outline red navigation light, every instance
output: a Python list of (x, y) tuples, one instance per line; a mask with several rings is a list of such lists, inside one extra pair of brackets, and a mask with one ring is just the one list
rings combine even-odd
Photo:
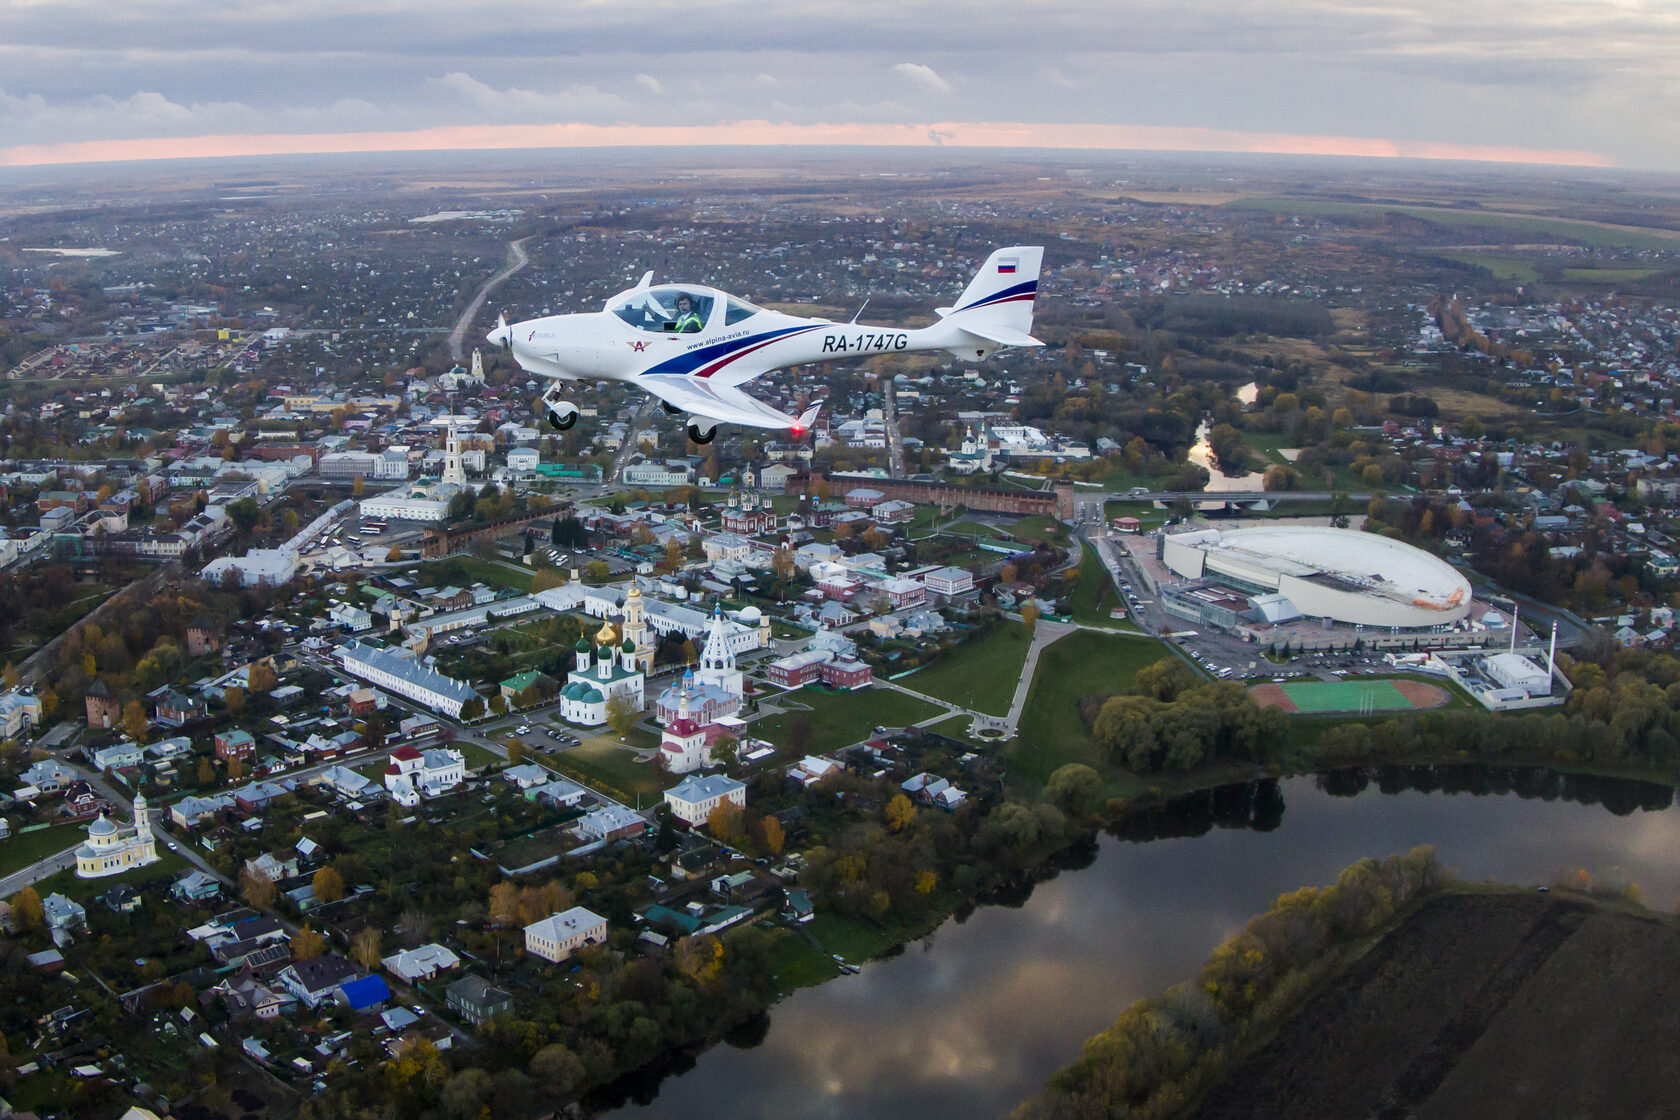
[(796, 424), (791, 427), (791, 433), (795, 438), (803, 435), (805, 430), (803, 426)]

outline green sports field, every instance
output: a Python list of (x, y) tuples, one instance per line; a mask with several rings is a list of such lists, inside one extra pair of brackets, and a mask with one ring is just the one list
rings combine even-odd
[(1266, 684), (1254, 686), (1249, 691), (1257, 703), (1279, 707), (1289, 712), (1312, 714), (1329, 712), (1360, 713), (1435, 707), (1449, 700), (1447, 693), (1436, 685), (1414, 680), (1350, 680), (1333, 682), (1311, 681)]

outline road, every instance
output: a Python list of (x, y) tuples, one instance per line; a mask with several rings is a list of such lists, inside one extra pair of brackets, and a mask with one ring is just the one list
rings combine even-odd
[(513, 275), (527, 266), (530, 260), (523, 247), (529, 237), (510, 242), (510, 263), (488, 279), (459, 318), (449, 336), (449, 345), (452, 359), (457, 362), (462, 361), (464, 335), (491, 292)]

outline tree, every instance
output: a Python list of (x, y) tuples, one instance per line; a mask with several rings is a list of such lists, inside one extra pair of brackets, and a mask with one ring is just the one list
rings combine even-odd
[(239, 883), (242, 896), (253, 909), (261, 911), (267, 909), (272, 903), (277, 893), (276, 883), (265, 875), (254, 873), (246, 868), (239, 874)]
[(510, 927), (518, 923), (518, 888), (511, 882), (504, 881), (496, 884), (491, 889), (489, 899), (489, 913), (492, 923), (502, 927)]
[(604, 583), (610, 575), (610, 569), (607, 563), (601, 560), (593, 560), (585, 567), (585, 575), (589, 582), (596, 584)]
[(233, 757), (228, 759), (226, 763), (227, 775), (230, 780), (239, 780), (243, 775), (243, 762), (237, 757)]
[(143, 743), (149, 722), (144, 705), (140, 699), (134, 698), (124, 704), (122, 712), (123, 725), (127, 735), (137, 743)]
[(585, 1069), (581, 1060), (563, 1044), (556, 1042), (544, 1046), (533, 1055), (528, 1068), (531, 1077), (541, 1084), (546, 1091), (558, 1097), (568, 1097), (583, 1080)]
[(1102, 779), (1094, 769), (1081, 763), (1068, 763), (1053, 772), (1046, 786), (1046, 795), (1065, 812), (1074, 815), (1082, 815), (1095, 809), (1102, 795)]
[(26, 886), (10, 899), (12, 918), (22, 932), (34, 932), (40, 930), (44, 924), (42, 901), (33, 886)]
[(247, 680), (250, 693), (265, 694), (272, 691), (278, 682), (271, 660), (264, 658), (250, 664), (247, 674)]
[(342, 876), (331, 866), (319, 869), (312, 878), (312, 886), (316, 899), (323, 904), (335, 902), (344, 897), (345, 885)]
[(484, 714), (484, 704), (482, 698), (475, 695), (463, 703), (460, 713), (461, 720), (469, 722), (481, 718)]
[(3, 674), (4, 685), (7, 690), (14, 690), (18, 687), (20, 676), (18, 669), (12, 662), (8, 661)]
[(904, 830), (916, 820), (917, 810), (907, 795), (901, 792), (895, 795), (887, 804), (885, 812), (888, 825), (895, 832)]
[(1041, 612), (1035, 601), (1029, 600), (1020, 609), (1021, 618), (1029, 639), (1035, 636), (1036, 628)]
[(292, 953), (294, 960), (307, 960), (322, 955), (326, 949), (324, 938), (306, 923), (302, 928), (292, 935), (291, 940)]
[(707, 828), (714, 838), (725, 844), (732, 844), (738, 836), (740, 817), (740, 808), (725, 798), (707, 815)]
[(200, 787), (207, 786), (213, 783), (215, 779), (214, 768), (209, 757), (204, 757), (200, 761), (197, 771), (197, 783)]
[(640, 711), (626, 690), (621, 689), (613, 692), (607, 699), (606, 706), (607, 722), (621, 739), (626, 737), (637, 721), (640, 715)]
[(382, 932), (378, 927), (368, 926), (357, 932), (352, 942), (350, 958), (363, 968), (371, 972), (378, 967), (382, 959)]
[(795, 558), (791, 549), (782, 546), (773, 552), (771, 558), (771, 571), (774, 577), (781, 580), (789, 580), (794, 576), (797, 567)]
[(248, 497), (229, 503), (226, 508), (226, 512), (240, 532), (249, 532), (256, 524), (262, 512), (255, 498)]
[(489, 706), (492, 714), (498, 717), (503, 716), (507, 713), (508, 704), (506, 699), (499, 691), (490, 698)]
[(246, 693), (244, 689), (237, 686), (226, 688), (223, 697), (223, 702), (229, 712), (237, 716), (242, 711), (246, 698)]
[(507, 744), (507, 759), (510, 765), (520, 765), (526, 757), (526, 748), (523, 741), (515, 739)]
[(765, 816), (762, 822), (762, 829), (764, 844), (764, 850), (773, 857), (781, 854), (785, 841), (785, 832), (779, 821), (774, 816)]

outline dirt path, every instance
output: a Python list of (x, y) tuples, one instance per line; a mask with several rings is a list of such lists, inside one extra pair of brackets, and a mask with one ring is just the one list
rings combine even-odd
[(530, 263), (523, 246), (531, 238), (523, 238), (509, 243), (509, 264), (488, 279), (457, 321), (449, 336), (449, 346), (452, 359), (458, 363), (462, 360), (464, 334), (492, 291)]

